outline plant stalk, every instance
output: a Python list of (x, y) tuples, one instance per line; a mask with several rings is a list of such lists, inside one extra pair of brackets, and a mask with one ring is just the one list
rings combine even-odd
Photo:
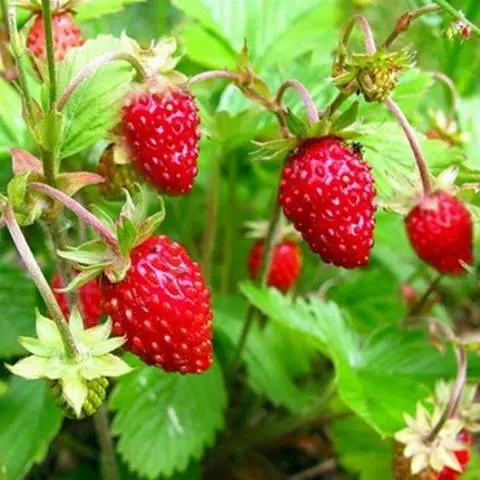
[(119, 480), (119, 475), (114, 446), (109, 425), (108, 413), (105, 405), (102, 405), (94, 416), (93, 418), (98, 439), (100, 444), (105, 471), (106, 480)]
[(36, 182), (32, 182), (28, 187), (32, 190), (41, 193), (62, 204), (74, 213), (86, 224), (96, 231), (117, 254), (119, 250), (118, 242), (116, 238), (100, 220), (79, 203), (71, 197), (49, 185)]
[(56, 69), (55, 50), (52, 20), (52, 16), (50, 0), (42, 0), (42, 8), (44, 28), (44, 33), (46, 45), (47, 60), (49, 77), (49, 92), (50, 104), (51, 108), (55, 104), (57, 87), (56, 80)]
[(131, 66), (135, 69), (140, 80), (147, 78), (147, 73), (142, 65), (134, 56), (124, 52), (116, 52), (114, 53), (109, 53), (93, 60), (85, 66), (83, 67), (81, 71), (77, 73), (60, 97), (57, 106), (58, 111), (62, 111), (77, 88), (90, 76), (103, 66), (114, 61), (125, 61), (131, 64)]
[(27, 242), (18, 224), (10, 204), (8, 202), (3, 206), (4, 220), (13, 241), (30, 275), (41, 295), (53, 320), (56, 324), (63, 341), (67, 355), (72, 358), (79, 354), (73, 338), (69, 329), (68, 324), (56, 299)]
[(276, 103), (281, 106), (283, 102), (283, 98), (286, 92), (290, 88), (295, 89), (302, 101), (305, 107), (307, 112), (307, 116), (309, 123), (313, 124), (318, 123), (319, 119), (319, 115), (317, 109), (308, 89), (300, 82), (296, 80), (286, 80), (280, 87), (277, 93), (276, 98)]
[(425, 195), (429, 195), (432, 191), (432, 184), (428, 168), (421, 149), (416, 133), (401, 109), (393, 100), (389, 98), (384, 102), (387, 107), (396, 118), (404, 131), (415, 158), (420, 175)]

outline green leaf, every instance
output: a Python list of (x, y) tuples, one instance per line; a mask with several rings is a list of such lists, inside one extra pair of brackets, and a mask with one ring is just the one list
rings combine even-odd
[(91, 0), (84, 5), (81, 5), (76, 9), (77, 19), (81, 22), (99, 17), (105, 15), (117, 12), (131, 4), (144, 2), (146, 0)]
[[(113, 432), (119, 436), (117, 449), (132, 470), (145, 477), (153, 479), (161, 475), (169, 476), (176, 471), (184, 471), (192, 459), (199, 459), (207, 447), (213, 444), (216, 433), (223, 425), (223, 411), (226, 405), (226, 393), (219, 365), (215, 365), (205, 374), (184, 376), (164, 372), (158, 368), (150, 367), (140, 367), (132, 373), (119, 379), (111, 400), (111, 405), (117, 412), (113, 425)], [(152, 455), (152, 451), (159, 454)]]
[(359, 474), (359, 480), (392, 480), (392, 454), (391, 441), (384, 440), (362, 420), (356, 416), (352, 416), (347, 418), (336, 421), (331, 428), (334, 447), (339, 456), (340, 463), (348, 470)]
[[(313, 401), (313, 395), (297, 386), (291, 373), (293, 369), (289, 361), (283, 357), (284, 352), (278, 349), (278, 345), (273, 336), (261, 330), (258, 325), (254, 325), (249, 334), (242, 358), (246, 365), (248, 373), (248, 380), (251, 386), (258, 394), (266, 396), (273, 404), (284, 406), (292, 411), (300, 411)], [(226, 298), (215, 301), (215, 331), (226, 339), (230, 345), (232, 352), (238, 341), (246, 313), (245, 302), (241, 303), (238, 309), (232, 311), (231, 306), (232, 298)], [(297, 339), (296, 346), (301, 349), (303, 339)]]
[[(68, 102), (63, 112), (65, 116), (65, 124), (63, 140), (60, 151), (61, 158), (70, 156), (88, 147), (106, 136), (107, 132), (119, 122), (121, 103), (134, 76), (133, 68), (125, 61), (111, 62), (97, 70), (81, 83)], [(104, 54), (121, 51), (124, 49), (120, 40), (110, 36), (102, 35), (95, 39), (87, 41), (83, 47), (74, 50), (68, 57), (66, 61), (59, 64), (58, 75), (58, 92), (63, 92), (76, 74), (90, 61)]]
[[(450, 349), (444, 356), (430, 344), (424, 330), (408, 330), (393, 326), (377, 329), (364, 340), (353, 330), (334, 303), (324, 303), (314, 297), (308, 302), (301, 300), (289, 305), (276, 290), (264, 290), (247, 283), (241, 286), (242, 291), (256, 307), (273, 320), (279, 322), (302, 335), (308, 335), (318, 350), (327, 354), (334, 363), (337, 379), (338, 392), (343, 401), (359, 416), (382, 435), (390, 436), (403, 426), (403, 413), (414, 411), (417, 401), (426, 399), (437, 378), (452, 378), (457, 371), (453, 355)], [(470, 360), (469, 378), (473, 379), (480, 375), (480, 360), (473, 355)]]
[(0, 461), (6, 468), (8, 480), (19, 480), (24, 477), (33, 465), (42, 461), (47, 453), (50, 443), (58, 432), (62, 421), (62, 415), (55, 405), (45, 381), (29, 381), (14, 377), (9, 381), (9, 389), (7, 393), (0, 397)]
[[(199, 63), (208, 64), (214, 56), (212, 52), (226, 52), (230, 50), (239, 53), (242, 49), (246, 37), (253, 64), (266, 66), (275, 62), (280, 58), (286, 63), (321, 44), (323, 48), (330, 50), (334, 45), (335, 24), (331, 20), (334, 16), (334, 2), (330, 0), (307, 0), (292, 3), (288, 0), (259, 0), (255, 2), (244, 0), (221, 2), (213, 0), (173, 0), (174, 5), (182, 10), (191, 18), (199, 22), (185, 27), (185, 37), (188, 41), (187, 52), (191, 52), (189, 47), (193, 44), (195, 60)], [(194, 44), (193, 40), (205, 39), (208, 34), (210, 47), (202, 52)], [(198, 25), (207, 32), (201, 36)]]
[[(31, 336), (34, 332), (34, 320), (35, 316), (34, 311), (37, 299), (34, 284), (18, 267), (11, 266), (3, 262), (0, 265), (0, 329), (2, 333), (0, 336), (0, 358), (7, 359), (24, 353), (25, 352), (16, 339), (20, 336)], [(15, 301), (11, 301), (14, 297)]]

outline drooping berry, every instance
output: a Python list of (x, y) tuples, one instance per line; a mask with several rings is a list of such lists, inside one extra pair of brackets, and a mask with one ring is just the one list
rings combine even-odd
[(109, 382), (105, 377), (99, 377), (86, 382), (87, 390), (87, 396), (82, 406), (82, 409), (80, 415), (76, 415), (74, 410), (65, 398), (61, 382), (61, 380), (54, 380), (50, 381), (50, 390), (56, 404), (63, 412), (66, 417), (74, 419), (82, 418), (93, 415), (100, 407), (104, 403)]
[(462, 275), (465, 271), (465, 265), (473, 264), (473, 232), (472, 219), (470, 213), (461, 201), (449, 193), (442, 191), (436, 191), (431, 194), (423, 197), (409, 213), (405, 220), (407, 233), (412, 246), (419, 258), (443, 274), (454, 275)]
[[(69, 50), (73, 48), (82, 46), (84, 42), (80, 29), (76, 23), (71, 12), (67, 11), (63, 11), (52, 16), (52, 25), (54, 40), (55, 61), (60, 62), (64, 60)], [(42, 14), (37, 14), (27, 38), (27, 47), (39, 61), (46, 61), (46, 47), (44, 29), (44, 20)]]
[[(98, 325), (103, 314), (102, 305), (101, 291), (99, 287), (97, 279), (94, 279), (80, 287), (78, 294), (80, 303), (79, 308), (86, 328), (90, 328)], [(65, 317), (68, 319), (70, 315), (69, 303), (67, 294), (63, 293), (53, 292)], [(61, 289), (65, 286), (62, 278), (58, 275), (54, 275), (51, 280), (51, 284), (54, 289)]]
[(164, 236), (153, 236), (130, 252), (131, 266), (123, 280), (117, 283), (112, 283), (104, 276), (101, 281), (105, 312), (112, 317), (114, 333), (127, 337), (125, 348), (138, 356), (148, 364), (156, 365), (167, 371), (184, 373), (200, 373), (205, 371), (212, 365), (212, 312), (210, 294), (197, 264), (192, 261), (183, 247)]
[(141, 179), (135, 168), (130, 163), (124, 164), (115, 164), (113, 151), (114, 145), (112, 144), (105, 150), (100, 158), (97, 168), (97, 173), (105, 178), (105, 182), (99, 185), (100, 192), (107, 200), (120, 200), (125, 198), (125, 189), (129, 192), (133, 192), (136, 183)]
[(161, 192), (172, 196), (181, 195), (191, 191), (197, 172), (197, 161), (199, 153), (198, 141), (200, 137), (198, 129), (200, 123), (197, 106), (192, 95), (186, 90), (180, 87), (170, 87), (158, 92), (145, 90), (138, 92), (131, 96), (124, 107), (121, 127), (126, 145), (131, 153), (133, 163), (142, 175), (155, 187)]
[[(465, 444), (466, 448), (464, 450), (454, 451), (455, 455), (459, 462), (462, 468), (462, 472), (465, 472), (471, 458), (471, 454), (469, 448), (472, 444), (473, 440), (471, 433), (464, 429), (459, 433), (457, 439)], [(463, 474), (448, 467), (445, 467), (439, 475), (437, 480), (455, 480)]]
[[(297, 280), (302, 266), (302, 258), (301, 251), (296, 243), (289, 241), (284, 241), (275, 245), (272, 258), (270, 270), (267, 279), (268, 286), (274, 287), (283, 292), (286, 292), (291, 289)], [(249, 254), (248, 265), (249, 274), (252, 279), (256, 279), (262, 270), (262, 263), (265, 245), (264, 240), (258, 240), (252, 247)]]
[(351, 149), (338, 137), (328, 136), (306, 140), (291, 154), (282, 174), (279, 199), (286, 217), (290, 219), (314, 252), (319, 253), (324, 262), (347, 268), (361, 267), (369, 262), (370, 252), (373, 245), (374, 215), (376, 209), (374, 198), (376, 193), (369, 165), (364, 161), (358, 149)]

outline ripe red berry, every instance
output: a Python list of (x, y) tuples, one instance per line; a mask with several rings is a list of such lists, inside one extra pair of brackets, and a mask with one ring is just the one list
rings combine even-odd
[[(75, 22), (71, 12), (66, 11), (52, 15), (52, 25), (54, 40), (55, 60), (59, 62), (63, 61), (70, 49), (84, 45), (84, 41), (81, 35), (80, 29)], [(27, 47), (38, 60), (42, 61), (46, 61), (46, 48), (44, 30), (44, 22), (42, 14), (37, 14), (35, 20), (27, 38)]]
[(166, 236), (153, 236), (133, 250), (130, 255), (131, 267), (124, 279), (118, 283), (111, 283), (105, 276), (101, 282), (105, 312), (112, 317), (114, 332), (118, 335), (126, 335), (125, 348), (138, 356), (148, 364), (156, 365), (167, 371), (186, 373), (200, 373), (206, 371), (211, 365), (213, 360), (212, 343), (212, 312), (210, 294), (197, 264), (192, 261), (182, 246), (169, 240)]
[[(79, 308), (86, 328), (90, 328), (99, 324), (103, 314), (101, 292), (98, 282), (95, 278), (79, 288), (79, 299), (80, 303)], [(62, 311), (66, 318), (69, 318), (70, 312), (67, 293), (63, 293), (53, 292)], [(58, 275), (54, 275), (51, 280), (51, 284), (54, 289), (60, 289), (65, 286), (62, 278)]]
[(456, 471), (448, 467), (444, 468), (440, 473), (437, 480), (455, 480), (461, 476), (466, 469), (469, 463), (471, 458), (471, 454), (469, 448), (472, 444), (473, 440), (471, 433), (464, 429), (458, 435), (457, 439), (465, 444), (466, 448), (460, 451), (456, 451), (455, 454), (462, 468), (462, 473)]
[(472, 220), (469, 212), (462, 202), (452, 195), (443, 191), (437, 191), (427, 196), (424, 196), (406, 217), (406, 228), (412, 247), (420, 258), (443, 274), (458, 275), (465, 273), (464, 264), (469, 265), (473, 264), (473, 231)]
[(347, 268), (362, 267), (369, 262), (370, 252), (373, 245), (374, 214), (376, 209), (374, 198), (376, 193), (369, 165), (363, 159), (358, 148), (350, 148), (338, 137), (328, 136), (306, 140), (292, 153), (282, 175), (279, 200), (286, 216), (290, 219), (314, 252), (319, 253), (324, 262)]
[[(286, 292), (292, 288), (299, 276), (302, 264), (302, 258), (301, 251), (296, 243), (289, 241), (284, 241), (275, 245), (270, 269), (267, 280), (268, 286), (274, 287), (283, 292)], [(249, 254), (248, 265), (249, 274), (252, 279), (257, 278), (261, 271), (264, 249), (264, 240), (258, 240), (252, 247)]]
[(122, 129), (126, 145), (130, 150), (134, 164), (143, 176), (147, 179), (161, 192), (172, 196), (185, 194), (191, 191), (197, 172), (197, 161), (199, 153), (198, 143), (200, 136), (198, 131), (199, 123), (198, 109), (192, 95), (187, 91), (179, 87), (172, 87), (160, 92), (141, 91), (132, 96), (123, 108)]

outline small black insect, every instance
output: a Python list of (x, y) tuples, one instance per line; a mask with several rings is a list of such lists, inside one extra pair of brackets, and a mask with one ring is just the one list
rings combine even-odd
[(352, 147), (353, 151), (358, 154), (361, 155), (363, 155), (364, 151), (364, 146), (359, 142), (353, 142)]

